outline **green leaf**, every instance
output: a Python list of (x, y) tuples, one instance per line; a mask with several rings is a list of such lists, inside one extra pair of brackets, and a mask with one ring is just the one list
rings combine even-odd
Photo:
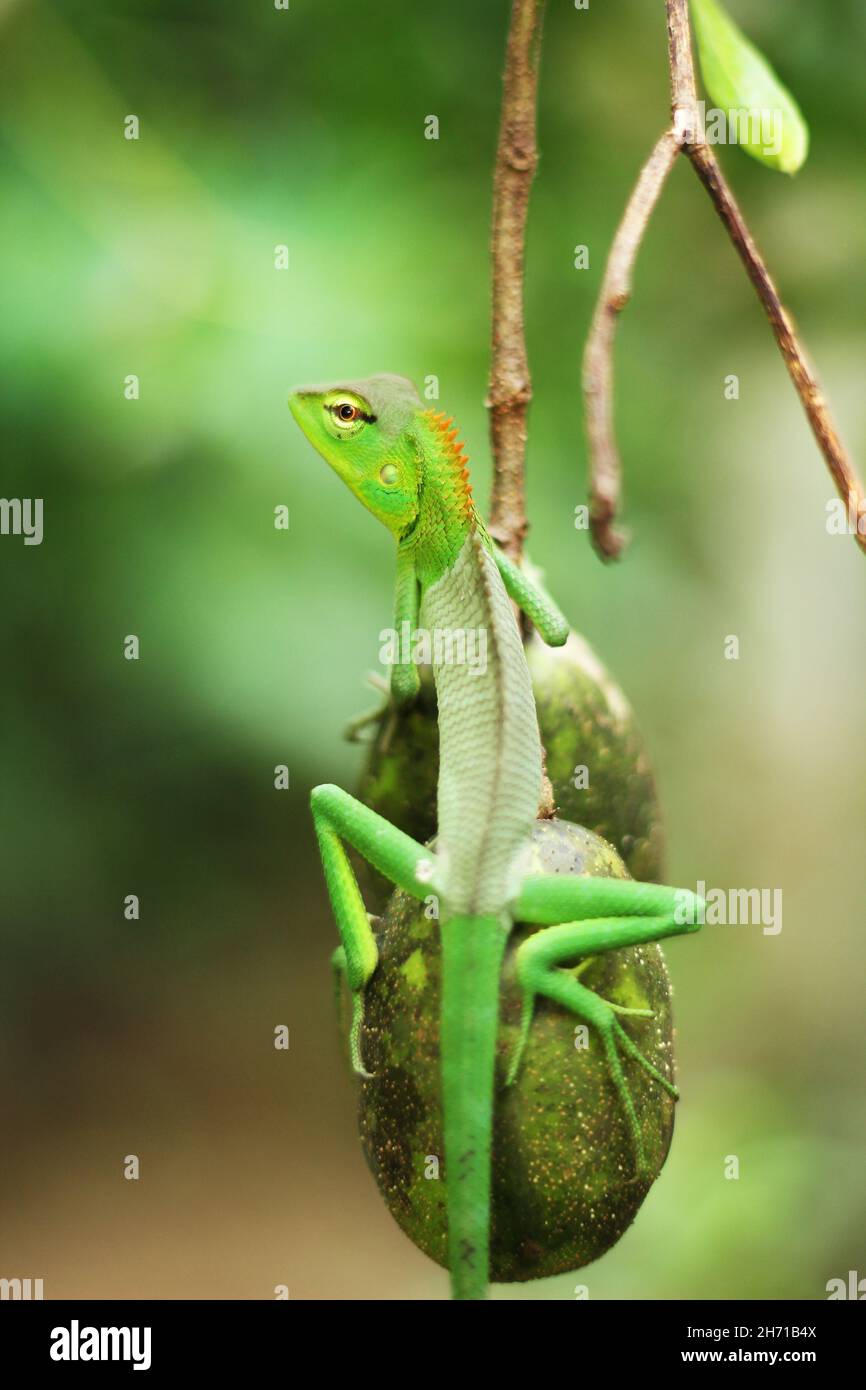
[[(737, 142), (754, 158), (770, 167), (792, 175), (802, 167), (809, 150), (809, 129), (797, 104), (758, 49), (749, 41), (716, 0), (691, 0), (701, 68), (707, 93), (716, 108), (728, 117), (730, 134), (726, 138)], [(721, 130), (721, 119), (707, 112), (707, 138), (713, 143), (713, 123)]]

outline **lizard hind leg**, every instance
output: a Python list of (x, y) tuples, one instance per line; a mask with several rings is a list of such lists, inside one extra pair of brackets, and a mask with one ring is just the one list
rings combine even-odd
[[(543, 931), (532, 937), (518, 950), (516, 965), (518, 978), (523, 994), (523, 1010), (520, 1035), (512, 1057), (508, 1075), (508, 1085), (516, 1080), (524, 1049), (528, 1040), (535, 1002), (539, 995), (549, 998), (595, 1029), (601, 1040), (609, 1073), (620, 1099), (629, 1127), (638, 1173), (643, 1177), (648, 1169), (638, 1116), (621, 1060), (619, 1048), (646, 1069), (648, 1073), (670, 1093), (676, 1096), (675, 1088), (643, 1055), (619, 1023), (613, 1005), (576, 980), (570, 970), (538, 961), (527, 948), (548, 934)], [(582, 923), (565, 924), (578, 938)], [(548, 928), (559, 931), (564, 928)]]
[[(647, 1165), (638, 1116), (622, 1064), (621, 1052), (642, 1067), (668, 1094), (677, 1099), (677, 1089), (643, 1054), (618, 1020), (624, 1013), (647, 1014), (641, 1010), (626, 1011), (606, 1001), (575, 978), (589, 965), (583, 960), (577, 968), (563, 968), (566, 962), (695, 930), (702, 919), (700, 900), (688, 892), (625, 880), (532, 876), (525, 881), (515, 913), (517, 920), (547, 926), (529, 937), (518, 949), (515, 963), (523, 1000), (520, 1033), (508, 1074), (508, 1085), (515, 1081), (529, 1034), (537, 996), (553, 1000), (596, 1029), (602, 1041), (608, 1068), (628, 1121), (639, 1175), (647, 1175)], [(576, 920), (562, 920), (566, 912), (574, 913)]]
[[(613, 1012), (624, 1017), (654, 1018), (656, 1015), (653, 1009), (634, 1008), (621, 1005), (611, 1000), (603, 1000)], [(571, 971), (574, 978), (579, 979), (584, 972), (592, 967), (596, 962), (596, 957), (590, 956), (579, 962)]]
[(371, 1076), (363, 1064), (360, 1042), (363, 1022), (363, 992), (376, 967), (379, 957), (374, 932), (343, 842), (349, 844), (392, 882), (421, 899), (427, 894), (432, 864), (430, 852), (355, 798), (336, 786), (324, 785), (312, 789), (311, 807), (329, 895), (341, 942), (331, 961), (335, 974), (344, 976), (352, 995), (352, 1018), (350, 1045), (353, 1069), (364, 1078)]
[[(524, 988), (522, 1008), (518, 1039), (513, 1049), (506, 1079), (506, 1086), (513, 1086), (519, 1072), (522, 1059), (529, 1037), (534, 1014), (536, 994), (546, 992), (541, 988), (535, 990)], [(629, 1017), (652, 1018), (656, 1016), (654, 1010), (627, 1007), (602, 998), (594, 991), (590, 991), (611, 1013)], [(633, 1044), (623, 1028), (619, 1028), (624, 1048), (649, 1070), (652, 1075), (666, 1086), (670, 1085), (635, 1048), (631, 1051)], [(569, 973), (576, 982), (580, 975), (595, 963), (595, 957), (590, 957), (581, 961), (578, 965), (562, 973)], [(521, 957), (518, 951), (518, 977), (522, 979)]]
[[(363, 986), (351, 994), (352, 1014), (349, 1032), (349, 1056), (353, 1072), (365, 1079), (372, 1079), (373, 1074), (365, 1068), (362, 1057), (361, 1044), (361, 1036), (364, 1014)], [(332, 953), (331, 960), (334, 994), (335, 1011), (339, 1038), (344, 1039), (344, 1027), (343, 988), (347, 973), (346, 951), (341, 945)], [(378, 919), (368, 918), (371, 922)]]

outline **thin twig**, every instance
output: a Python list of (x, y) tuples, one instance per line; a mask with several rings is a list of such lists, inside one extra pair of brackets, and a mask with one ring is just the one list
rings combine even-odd
[(854, 522), (855, 540), (866, 553), (866, 536), (862, 532), (857, 520), (866, 514), (866, 499), (862, 483), (832, 420), (827, 402), (817, 378), (809, 362), (790, 314), (782, 301), (717, 160), (707, 144), (687, 148), (687, 154), (727, 231), (763, 306), (780, 350), (817, 442), (840, 496), (848, 508), (848, 515)]
[(590, 505), (591, 532), (595, 546), (603, 558), (617, 558), (627, 539), (614, 526), (620, 497), (621, 462), (616, 443), (614, 416), (613, 351), (618, 318), (631, 297), (633, 269), (647, 226), (665, 183), (680, 151), (680, 145), (673, 131), (666, 131), (659, 140), (641, 173), (615, 237), (609, 257), (584, 356), (583, 379), (587, 431), (592, 462)]
[[(590, 453), (591, 526), (595, 544), (604, 557), (616, 556), (624, 544), (614, 528), (620, 500), (620, 469), (613, 424), (613, 352), (616, 316), (629, 295), (630, 273), (661, 188), (677, 155), (675, 149), (666, 164), (660, 151), (668, 138), (686, 155), (706, 189), (761, 301), (816, 439), (838, 491), (854, 521), (866, 513), (866, 492), (831, 418), (827, 403), (795, 328), (715, 156), (707, 144), (701, 122), (692, 49), (688, 0), (666, 0), (673, 130), (660, 142), (643, 171), (612, 248), (586, 353), (584, 373)], [(855, 523), (856, 542), (866, 551), (866, 537)]]
[(537, 87), (544, 0), (513, 0), (507, 50), (501, 120), (495, 167), (491, 249), (492, 269), (492, 354), (487, 406), (490, 413), (490, 428), (494, 470), (489, 531), (510, 556), (519, 561), (528, 525), (525, 506), (525, 461), (528, 408), (532, 392), (525, 341), (523, 295), (526, 221), (531, 186), (537, 163), (536, 132)]
[[(719, 164), (694, 120), (683, 122), (683, 148), (711, 200), (741, 260), (761, 302), (824, 459), (850, 517), (859, 519), (866, 507), (863, 485), (831, 418), (825, 398), (790, 315), (779, 294)], [(686, 111), (697, 113), (698, 98), (691, 47), (691, 32), (688, 0), (666, 0), (668, 15), (669, 57), (673, 97)], [(855, 539), (866, 552), (866, 537), (856, 524)], [(696, 133), (690, 137), (687, 128), (691, 123)]]
[(671, 87), (671, 107), (674, 129), (678, 136), (681, 144), (698, 140), (701, 134), (698, 112), (697, 86), (694, 66), (688, 0), (666, 0), (667, 9), (668, 50)]

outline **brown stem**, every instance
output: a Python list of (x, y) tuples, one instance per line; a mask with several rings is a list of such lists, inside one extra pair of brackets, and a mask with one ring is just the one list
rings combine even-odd
[(866, 538), (857, 522), (866, 514), (866, 499), (862, 483), (832, 420), (824, 394), (806, 355), (793, 321), (780, 296), (719, 165), (708, 145), (701, 144), (687, 149), (688, 156), (727, 231), (763, 306), (780, 350), (817, 442), (839, 494), (848, 507), (848, 516), (853, 520), (857, 544), (866, 552)]
[(666, 0), (667, 8), (668, 47), (671, 89), (671, 107), (674, 129), (680, 137), (680, 142), (693, 141), (699, 137), (698, 100), (692, 48), (688, 0)]
[(528, 408), (532, 392), (525, 340), (523, 294), (526, 220), (532, 181), (537, 163), (536, 132), (537, 87), (544, 0), (513, 0), (507, 48), (501, 121), (495, 166), (491, 248), (492, 268), (492, 359), (487, 402), (494, 468), (489, 531), (511, 557), (519, 560), (528, 526), (525, 507), (525, 461)]
[[(697, 90), (692, 55), (688, 0), (667, 0), (669, 47), (675, 126), (677, 122), (677, 107), (689, 114), (679, 122), (684, 150), (706, 190), (744, 266), (763, 307), (819, 447), (841, 498), (847, 505), (849, 517), (859, 519), (866, 504), (863, 485), (830, 416), (828, 405), (788, 310), (782, 300), (720, 166), (694, 119), (698, 108)], [(866, 552), (866, 537), (857, 525), (855, 529), (856, 541)]]
[(831, 419), (826, 399), (807, 358), (791, 316), (784, 305), (715, 156), (707, 144), (701, 123), (692, 48), (688, 0), (666, 0), (673, 128), (656, 147), (639, 180), (612, 248), (585, 356), (584, 381), (590, 449), (592, 534), (598, 551), (608, 559), (620, 553), (624, 541), (614, 528), (620, 500), (620, 465), (613, 425), (613, 352), (616, 318), (630, 293), (630, 273), (654, 206), (679, 149), (685, 153), (708, 193), (758, 295), (827, 466), (852, 519), (857, 542), (866, 552), (866, 536), (857, 524), (866, 511), (864, 487)]
[(614, 419), (614, 344), (618, 318), (631, 297), (633, 268), (648, 224), (668, 176), (680, 151), (680, 145), (673, 131), (665, 131), (642, 170), (612, 245), (584, 356), (583, 383), (587, 430), (591, 462), (590, 511), (591, 534), (597, 550), (604, 559), (617, 558), (627, 539), (613, 526), (620, 504), (621, 462), (616, 443)]

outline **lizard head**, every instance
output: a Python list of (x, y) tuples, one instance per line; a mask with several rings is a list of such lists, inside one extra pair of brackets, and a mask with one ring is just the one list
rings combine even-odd
[(399, 376), (381, 374), (370, 378), (331, 385), (297, 388), (290, 394), (289, 403), (293, 416), (312, 444), (361, 502), (399, 538), (417, 520), (421, 482), (418, 444), (415, 426), (423, 406), (411, 381)]

